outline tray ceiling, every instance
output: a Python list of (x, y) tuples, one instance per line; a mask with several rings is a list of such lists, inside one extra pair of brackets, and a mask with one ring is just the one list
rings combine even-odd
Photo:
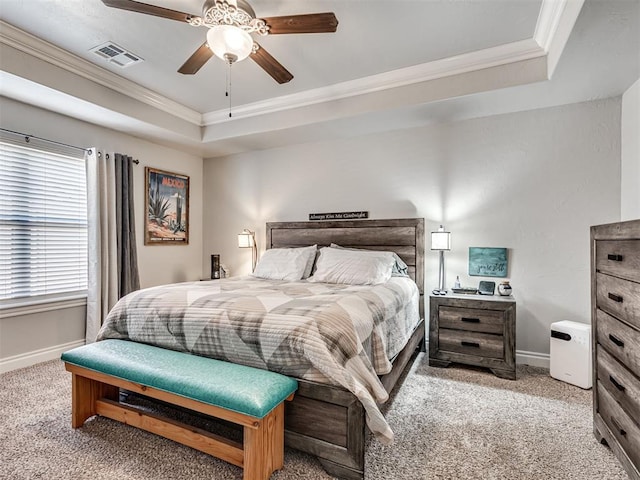
[[(92, 122), (92, 111), (101, 111), (102, 124), (139, 129), (143, 134), (180, 145), (188, 145), (208, 156), (276, 145), (284, 140), (262, 143), (262, 136), (298, 130), (301, 138), (315, 140), (318, 133), (357, 118), (364, 122), (361, 126), (351, 123), (354, 131), (367, 132), (366, 127), (404, 112), (400, 126), (415, 123), (415, 110), (428, 104), (437, 110), (440, 102), (493, 92), (544, 81), (551, 77), (583, 6), (583, 0), (349, 0), (334, 1), (254, 0), (250, 2), (258, 17), (333, 11), (340, 22), (336, 34), (282, 35), (260, 38), (260, 43), (295, 76), (291, 82), (280, 86), (249, 59), (231, 66), (231, 105), (234, 118), (228, 119), (229, 99), (225, 97), (227, 66), (214, 57), (194, 76), (183, 76), (176, 71), (204, 40), (207, 28), (107, 7), (99, 0), (2, 0), (0, 38), (4, 50), (0, 63), (3, 94), (48, 108), (67, 108), (66, 113)], [(637, 46), (637, 2), (625, 0), (606, 2), (586, 2), (591, 15), (607, 14), (609, 28), (617, 27), (618, 35), (631, 39), (631, 53)], [(93, 54), (91, 49), (110, 41), (145, 60), (123, 69)], [(202, 12), (200, 0), (145, 0), (151, 4), (195, 14)], [(84, 81), (113, 91), (103, 103), (92, 95)], [(80, 77), (75, 88), (55, 78), (59, 69)], [(132, 103), (129, 109), (117, 106), (116, 95), (126, 96)], [(308, 126), (318, 126), (316, 134), (299, 131)], [(623, 81), (637, 71), (637, 61)], [(28, 55), (33, 65), (24, 62), (23, 53)], [(105, 118), (105, 112), (113, 113), (111, 120)], [(242, 145), (242, 138), (254, 139)]]

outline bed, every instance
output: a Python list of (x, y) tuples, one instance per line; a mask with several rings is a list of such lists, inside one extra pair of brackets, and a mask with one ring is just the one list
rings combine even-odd
[[(156, 287), (132, 294), (118, 303), (103, 326), (99, 338), (123, 338), (276, 371), (299, 378), (299, 391), (287, 407), (285, 418), (285, 441), (288, 446), (316, 455), (329, 474), (346, 479), (364, 479), (364, 453), (367, 423), (372, 432), (383, 441), (393, 437), (377, 404), (383, 403), (416, 351), (424, 342), (423, 282), (424, 219), (395, 219), (323, 222), (288, 222), (268, 223), (266, 227), (266, 247), (272, 252), (265, 252), (262, 259), (298, 247), (338, 245), (343, 248), (395, 252), (410, 278), (391, 278), (383, 284), (370, 287), (300, 281), (285, 281), (244, 278)], [(359, 320), (359, 309), (350, 305), (364, 302), (377, 312), (370, 326)], [(354, 326), (348, 328), (332, 318), (334, 310), (347, 311)], [(331, 254), (339, 257), (365, 254), (330, 249)], [(392, 316), (395, 323), (387, 323), (386, 316)]]

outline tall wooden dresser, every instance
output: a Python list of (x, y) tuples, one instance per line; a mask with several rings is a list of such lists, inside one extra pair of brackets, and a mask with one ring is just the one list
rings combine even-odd
[(599, 441), (607, 443), (620, 461), (632, 480), (640, 480), (640, 220), (624, 222), (591, 227), (591, 277), (593, 357), (594, 433)]

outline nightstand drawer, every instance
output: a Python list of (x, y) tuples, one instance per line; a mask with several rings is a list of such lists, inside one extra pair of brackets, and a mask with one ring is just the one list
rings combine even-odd
[(596, 269), (601, 272), (633, 280), (640, 282), (640, 240), (602, 240), (597, 242), (596, 251)]
[(628, 456), (631, 461), (636, 465), (640, 465), (640, 427), (627, 415), (603, 386), (599, 381), (597, 385), (598, 405), (598, 413), (609, 428)]
[(640, 328), (640, 284), (603, 274), (597, 273), (596, 307), (616, 317)]
[(599, 381), (630, 416), (640, 422), (640, 380), (612, 356), (599, 344), (597, 347), (597, 360), (598, 368), (597, 373)]
[(597, 310), (597, 342), (601, 345), (611, 354), (633, 372), (640, 372), (640, 332), (624, 324), (601, 310)]
[(441, 351), (446, 351), (483, 357), (500, 359), (504, 358), (504, 336), (473, 332), (467, 332), (459, 330), (452, 330), (443, 328), (439, 330), (439, 347)]
[(503, 334), (505, 321), (504, 318), (504, 312), (496, 310), (477, 309), (445, 306), (440, 306), (438, 315), (440, 328), (453, 329), (496, 334)]

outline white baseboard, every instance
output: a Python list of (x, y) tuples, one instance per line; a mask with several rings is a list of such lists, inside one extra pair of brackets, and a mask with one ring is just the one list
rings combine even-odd
[(550, 355), (541, 353), (517, 350), (516, 353), (516, 364), (522, 364), (549, 369), (550, 367)]
[(85, 344), (85, 340), (79, 340), (77, 341), (71, 342), (17, 355), (15, 356), (0, 359), (0, 373), (4, 373), (10, 371), (34, 365), (38, 363), (60, 358), (61, 354), (66, 351)]

